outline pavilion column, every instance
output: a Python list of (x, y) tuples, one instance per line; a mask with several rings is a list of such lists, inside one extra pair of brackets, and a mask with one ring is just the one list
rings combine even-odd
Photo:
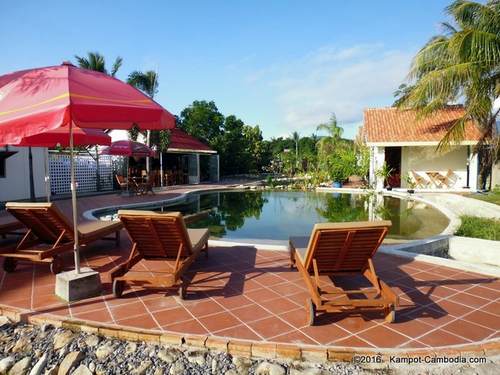
[(471, 191), (476, 191), (478, 188), (479, 168), (479, 164), (478, 155), (476, 152), (475, 154), (471, 155), (469, 161), (469, 172), (470, 174), (469, 179), (470, 177), (469, 186)]
[(371, 185), (374, 185), (375, 191), (379, 191), (383, 190), (384, 186), (384, 181), (376, 176), (376, 171), (382, 168), (385, 162), (385, 147), (373, 146), (370, 150), (370, 169), (369, 180)]

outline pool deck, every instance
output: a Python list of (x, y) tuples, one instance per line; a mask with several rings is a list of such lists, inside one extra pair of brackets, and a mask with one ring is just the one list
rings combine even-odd
[[(473, 347), (484, 353), (483, 346), (489, 344), (500, 348), (500, 279), (396, 256), (378, 253), (375, 258), (375, 266), (380, 276), (401, 297), (395, 323), (386, 323), (380, 313), (334, 313), (319, 315), (316, 326), (310, 327), (306, 325), (305, 299), (309, 296), (299, 273), (289, 267), (288, 253), (281, 251), (271, 251), (247, 246), (211, 247), (209, 257), (200, 256), (187, 274), (191, 282), (186, 300), (181, 300), (173, 291), (142, 289), (126, 290), (123, 298), (117, 299), (111, 294), (110, 270), (129, 255), (130, 241), (123, 230), (121, 244), (117, 249), (109, 242), (99, 241), (82, 251), (82, 263), (100, 272), (104, 290), (101, 296), (71, 304), (63, 303), (54, 296), (55, 277), (50, 273), (48, 266), (20, 262), (15, 272), (7, 274), (0, 270), (0, 308), (12, 309), (30, 317), (77, 321), (81, 324), (100, 325), (123, 330), (136, 329), (153, 334), (191, 335), (252, 343), (300, 346), (306, 348), (352, 348), (356, 350), (397, 350), (422, 349), (431, 350)], [(113, 195), (79, 198), (80, 214), (87, 209), (117, 205), (127, 202), (136, 203), (174, 197), (191, 189), (186, 186), (152, 196), (125, 198)], [(143, 260), (135, 266), (137, 271), (159, 275), (165, 270), (160, 263)], [(70, 201), (59, 201), (58, 204), (66, 213), (70, 213)], [(64, 256), (65, 269), (72, 269), (72, 254)], [(362, 289), (366, 284), (357, 278), (356, 285)], [(221, 186), (206, 185), (198, 188), (212, 188)]]

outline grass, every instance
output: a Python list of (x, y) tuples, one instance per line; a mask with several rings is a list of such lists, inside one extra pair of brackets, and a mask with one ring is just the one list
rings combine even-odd
[(461, 225), (458, 229), (455, 234), (459, 236), (470, 237), (491, 240), (500, 240), (500, 220), (494, 219), (483, 218), (474, 216), (469, 216), (465, 215), (461, 217)]
[(484, 201), (498, 205), (500, 205), (500, 188), (496, 186), (496, 188), (489, 192), (485, 193), (477, 193), (469, 195), (468, 196), (468, 197)]

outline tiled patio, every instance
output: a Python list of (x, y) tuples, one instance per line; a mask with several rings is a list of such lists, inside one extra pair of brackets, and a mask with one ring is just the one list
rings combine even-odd
[[(155, 290), (127, 290), (122, 299), (115, 299), (111, 293), (109, 270), (128, 255), (129, 242), (124, 232), (121, 248), (113, 250), (110, 242), (101, 242), (85, 250), (83, 262), (101, 273), (105, 290), (101, 297), (68, 305), (62, 303), (53, 295), (55, 279), (46, 265), (19, 264), (15, 273), (7, 274), (0, 270), (0, 304), (33, 311), (35, 315), (54, 315), (98, 322), (158, 331), (210, 335), (248, 340), (285, 343), (374, 348), (424, 348), (466, 344), (500, 337), (500, 280), (490, 277), (381, 254), (377, 255), (375, 262), (380, 276), (400, 295), (401, 305), (397, 311), (396, 322), (392, 324), (385, 323), (382, 315), (375, 313), (358, 315), (325, 314), (319, 317), (315, 327), (304, 326), (306, 317), (304, 303), (308, 295), (299, 273), (289, 268), (287, 252), (257, 250), (249, 247), (223, 247), (211, 248), (208, 260), (202, 255), (193, 266), (189, 275), (192, 280), (186, 301), (180, 300), (175, 293)], [(161, 265), (143, 261), (136, 266), (144, 272), (162, 272)], [(73, 255), (69, 254), (65, 259), (66, 268), (71, 268)]]

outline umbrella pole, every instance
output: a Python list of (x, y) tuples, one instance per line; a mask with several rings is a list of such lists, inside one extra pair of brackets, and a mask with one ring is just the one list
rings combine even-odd
[(76, 187), (75, 175), (74, 158), (74, 149), (73, 128), (73, 124), (71, 121), (70, 126), (70, 161), (71, 185), (72, 207), (73, 217), (74, 239), (74, 254), (75, 270), (77, 274), (80, 274), (80, 267), (79, 244), (78, 222), (77, 215)]
[(50, 179), (49, 174), (50, 176), (49, 160), (49, 156), (48, 147), (45, 154), (45, 182), (46, 196), (47, 202), (51, 203), (50, 202), (51, 200), (50, 194), (51, 195), (50, 183)]

